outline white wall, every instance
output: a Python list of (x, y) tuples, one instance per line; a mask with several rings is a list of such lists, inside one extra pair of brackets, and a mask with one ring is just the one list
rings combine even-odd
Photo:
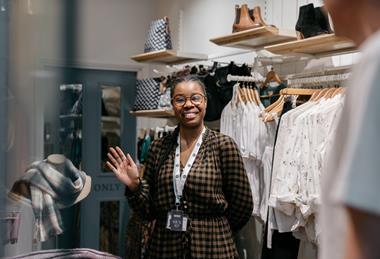
[(83, 64), (92, 65), (107, 68), (117, 68), (142, 69), (141, 65), (131, 60), (129, 57), (143, 52), (146, 35), (150, 22), (154, 17), (158, 6), (157, 1), (147, 0), (78, 0), (78, 5), (80, 16), (78, 22), (78, 53), (76, 61)]
[[(218, 46), (209, 41), (209, 39), (221, 36), (226, 35), (232, 32), (232, 27), (235, 16), (235, 4), (248, 4), (249, 8), (260, 6), (264, 9), (264, 0), (231, 1), (209, 0), (180, 0), (176, 1), (172, 0), (159, 0), (160, 4), (159, 12), (159, 16), (169, 15), (174, 41), (174, 47), (181, 51), (188, 52), (202, 53), (207, 55), (216, 56), (222, 55), (234, 52), (245, 52), (247, 51), (231, 48)], [(234, 60), (241, 63), (246, 62), (253, 63), (253, 53), (243, 56), (231, 57), (227, 60)]]

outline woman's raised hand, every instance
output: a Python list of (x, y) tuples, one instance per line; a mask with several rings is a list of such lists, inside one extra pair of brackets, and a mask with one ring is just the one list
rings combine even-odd
[(118, 147), (114, 148), (111, 147), (108, 154), (107, 154), (109, 161), (106, 162), (106, 164), (113, 172), (119, 180), (127, 186), (132, 191), (136, 191), (138, 188), (140, 183), (139, 176), (138, 168), (129, 154), (125, 155), (122, 150)]

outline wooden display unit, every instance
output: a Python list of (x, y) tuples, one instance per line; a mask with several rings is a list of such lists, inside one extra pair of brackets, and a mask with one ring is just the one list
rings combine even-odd
[(303, 54), (317, 56), (327, 56), (337, 54), (342, 54), (349, 53), (357, 51), (355, 44), (351, 41), (345, 38), (339, 37), (334, 34), (325, 34), (305, 39), (284, 43), (283, 43), (265, 47), (265, 50), (269, 51), (275, 54), (282, 55)]
[(198, 61), (205, 60), (209, 59), (207, 55), (192, 53), (188, 53), (171, 50), (158, 50), (160, 51), (155, 51), (132, 56), (131, 59), (137, 62), (162, 64), (171, 65), (184, 63)]
[(155, 110), (149, 110), (131, 111), (130, 113), (135, 116), (138, 117), (143, 117), (162, 118), (174, 118), (174, 112), (173, 110), (163, 109), (159, 109)]
[(297, 40), (295, 31), (290, 30), (280, 29), (270, 26), (263, 26), (261, 27), (255, 28), (234, 33), (220, 37), (210, 39), (210, 41), (220, 46), (224, 46), (240, 48), (249, 49), (260, 49), (266, 46), (284, 42), (293, 41)]

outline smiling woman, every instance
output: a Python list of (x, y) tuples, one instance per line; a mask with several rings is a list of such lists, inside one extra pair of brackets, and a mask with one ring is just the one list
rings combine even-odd
[(127, 186), (127, 195), (129, 204), (144, 220), (155, 221), (154, 228), (147, 245), (145, 258), (238, 258), (237, 250), (232, 236), (246, 224), (252, 213), (253, 205), (251, 191), (239, 149), (235, 143), (230, 137), (206, 128), (203, 121), (207, 105), (207, 100), (204, 85), (197, 77), (189, 76), (175, 81), (172, 86), (172, 105), (179, 123), (175, 131), (160, 139), (153, 141), (145, 165), (144, 177), (140, 178), (136, 165), (130, 156), (125, 154), (120, 148), (111, 148), (108, 155), (109, 159), (107, 163), (119, 180)]
[(201, 132), (204, 126), (203, 124), (203, 120), (206, 112), (207, 102), (205, 87), (202, 81), (200, 81), (197, 77), (193, 76), (190, 76), (181, 78), (174, 82), (171, 90), (172, 96), (172, 103), (175, 114), (179, 122), (180, 126), (183, 130), (191, 129), (197, 136)]

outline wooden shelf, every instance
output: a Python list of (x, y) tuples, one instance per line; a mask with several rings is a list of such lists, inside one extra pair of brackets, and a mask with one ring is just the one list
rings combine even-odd
[(158, 109), (156, 110), (149, 110), (133, 111), (129, 112), (133, 115), (137, 117), (144, 117), (161, 118), (173, 118), (174, 116), (174, 112), (173, 110), (163, 109)]
[(270, 26), (263, 26), (256, 28), (252, 29), (234, 33), (224, 36), (210, 39), (210, 41), (218, 45), (232, 47), (248, 49), (258, 49), (262, 48), (266, 46), (284, 42), (293, 41), (297, 39), (295, 31), (289, 30), (280, 29)]
[(159, 50), (161, 51), (157, 51), (135, 55), (130, 58), (137, 62), (154, 63), (171, 65), (189, 62), (193, 61), (206, 60), (207, 60), (209, 56), (201, 54), (189, 53), (180, 52), (172, 50)]
[(349, 53), (353, 52), (357, 50), (353, 42), (345, 38), (339, 37), (334, 34), (327, 34), (300, 40), (284, 43), (274, 45), (265, 47), (265, 50), (269, 51), (275, 54), (283, 55), (302, 54), (317, 56), (327, 56), (337, 54), (342, 54)]

